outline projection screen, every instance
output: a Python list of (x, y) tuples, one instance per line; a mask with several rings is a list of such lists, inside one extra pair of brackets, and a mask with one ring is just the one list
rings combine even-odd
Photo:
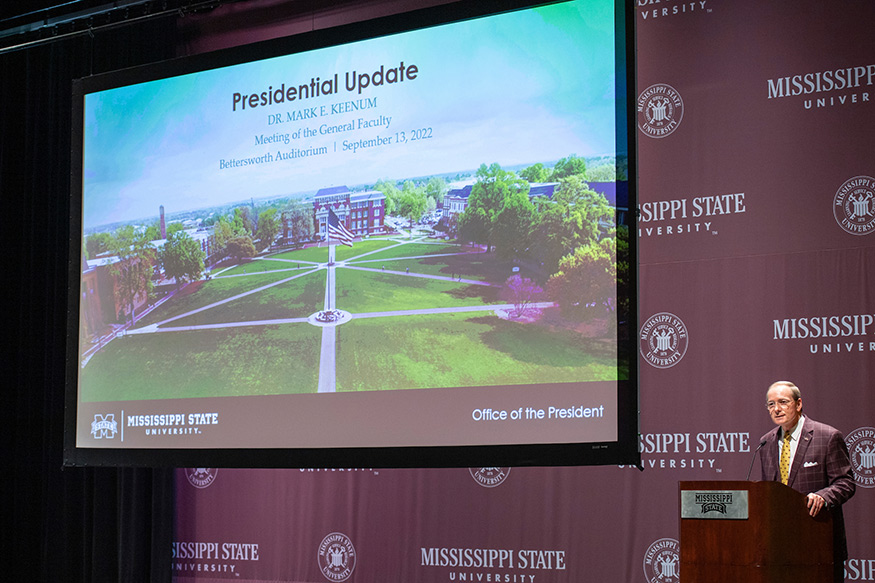
[(433, 466), (637, 463), (637, 392), (635, 301), (634, 181), (634, 133), (629, 136), (633, 65), (624, 2), (579, 0), (532, 6), (517, 2), (463, 3), (80, 80), (75, 83), (68, 409), (65, 463), (248, 466)]

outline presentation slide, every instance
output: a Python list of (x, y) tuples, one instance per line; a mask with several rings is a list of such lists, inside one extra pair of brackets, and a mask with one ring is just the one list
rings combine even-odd
[(627, 196), (624, 144), (618, 145), (618, 98), (614, 2), (587, 0), (546, 5), (83, 94), (78, 378), (75, 447), (80, 448), (323, 448), (595, 443), (618, 441), (619, 385), (629, 382), (629, 362), (618, 357), (618, 234)]

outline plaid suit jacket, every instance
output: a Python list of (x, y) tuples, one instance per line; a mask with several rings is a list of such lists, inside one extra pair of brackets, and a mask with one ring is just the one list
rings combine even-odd
[[(834, 524), (834, 552), (836, 559), (843, 560), (847, 558), (847, 546), (841, 505), (853, 496), (856, 486), (849, 457), (849, 453), (842, 434), (832, 427), (805, 417), (796, 453), (791, 466), (787, 485), (804, 494), (814, 493), (823, 497), (833, 516)], [(760, 459), (763, 480), (780, 482), (778, 443), (779, 426), (775, 428), (762, 437), (765, 442)]]

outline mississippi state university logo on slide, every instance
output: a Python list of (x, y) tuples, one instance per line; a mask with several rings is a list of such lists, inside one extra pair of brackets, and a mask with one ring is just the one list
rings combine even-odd
[(91, 425), (91, 434), (96, 439), (110, 439), (114, 438), (118, 430), (117, 423), (114, 418), (114, 413), (103, 415), (95, 414), (94, 420)]
[(677, 540), (669, 538), (663, 538), (654, 542), (646, 551), (643, 566), (647, 583), (678, 583), (680, 566), (679, 545)]
[(639, 338), (640, 354), (652, 366), (663, 369), (672, 367), (682, 359), (686, 352), (688, 344), (687, 328), (681, 319), (671, 313), (663, 312), (651, 316), (642, 326)]
[(495, 487), (503, 483), (507, 478), (511, 468), (509, 467), (481, 467), (479, 468), (469, 468), (469, 472), (472, 478), (481, 486), (489, 488)]
[(638, 126), (641, 132), (652, 138), (663, 138), (674, 132), (681, 122), (684, 112), (683, 100), (677, 90), (666, 84), (656, 84), (649, 87), (641, 93), (637, 101), (637, 112)]
[(867, 235), (875, 230), (875, 179), (867, 176), (858, 176), (846, 181), (837, 191), (834, 198), (833, 209), (835, 219), (842, 229), (853, 235)]
[(328, 535), (324, 538), (319, 546), (318, 559), (321, 572), (326, 579), (333, 582), (342, 582), (350, 577), (355, 567), (356, 559), (356, 552), (350, 539), (344, 534), (336, 532)]
[(863, 427), (853, 430), (845, 439), (849, 452), (856, 483), (860, 486), (866, 488), (875, 488), (875, 427)]
[(218, 469), (214, 468), (186, 468), (185, 473), (186, 477), (191, 485), (197, 488), (205, 488), (211, 485), (215, 480), (217, 475)]

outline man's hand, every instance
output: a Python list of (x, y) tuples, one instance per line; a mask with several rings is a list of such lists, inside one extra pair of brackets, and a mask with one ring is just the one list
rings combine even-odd
[(812, 517), (816, 516), (825, 505), (826, 504), (824, 498), (819, 495), (814, 493), (810, 493), (807, 497), (807, 506), (809, 513)]

